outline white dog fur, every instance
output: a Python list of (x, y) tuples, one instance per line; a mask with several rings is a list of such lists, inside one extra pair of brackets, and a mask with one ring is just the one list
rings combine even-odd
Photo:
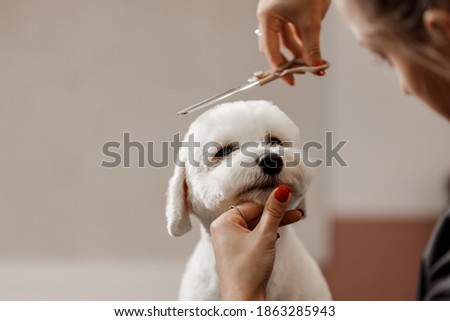
[[(200, 146), (193, 148), (181, 148), (177, 158), (186, 165), (176, 167), (168, 187), (166, 214), (168, 221), (168, 231), (173, 236), (181, 236), (191, 229), (190, 214), (195, 216), (201, 221), (201, 238), (188, 262), (182, 281), (179, 296), (179, 300), (220, 300), (220, 289), (210, 237), (209, 227), (213, 220), (233, 206), (248, 200), (264, 205), (272, 190), (280, 184), (288, 185), (292, 192), (291, 210), (302, 206), (309, 179), (304, 167), (298, 162), (297, 166), (285, 166), (287, 162), (294, 160), (295, 155), (299, 156), (299, 130), (290, 118), (276, 106), (266, 101), (243, 101), (220, 105), (200, 115), (191, 125), (185, 137), (185, 143), (193, 133), (192, 141), (199, 142)], [(331, 295), (327, 284), (316, 262), (305, 249), (290, 225), (279, 229), (281, 237), (277, 242), (275, 266), (267, 287), (267, 300), (331, 300)], [(258, 163), (259, 157), (269, 152), (279, 154), (283, 160), (284, 165), (279, 175), (269, 175), (264, 173)], [(231, 154), (221, 158), (214, 157), (216, 152), (230, 143), (233, 150)], [(205, 144), (211, 148), (207, 151), (211, 157), (205, 158)], [(281, 141), (285, 146), (279, 146), (275, 138)], [(255, 166), (242, 166), (243, 162)], [(273, 142), (267, 142), (269, 134)], [(252, 146), (243, 149), (245, 143)]]

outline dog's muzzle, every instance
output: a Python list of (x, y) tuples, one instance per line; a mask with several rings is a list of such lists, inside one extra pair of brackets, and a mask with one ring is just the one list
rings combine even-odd
[(264, 173), (268, 174), (273, 176), (278, 174), (281, 172), (284, 165), (283, 159), (277, 154), (275, 153), (267, 153), (269, 154), (264, 154), (259, 160), (258, 164)]

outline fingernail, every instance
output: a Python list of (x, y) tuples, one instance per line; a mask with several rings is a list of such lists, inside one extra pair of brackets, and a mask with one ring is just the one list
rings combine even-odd
[(291, 192), (289, 187), (285, 185), (280, 185), (275, 192), (274, 196), (278, 201), (283, 203), (287, 201)]
[[(316, 72), (316, 75), (319, 76), (324, 76), (326, 74), (325, 71), (326, 70), (323, 70)], [(321, 66), (323, 63), (323, 61), (317, 61), (314, 63), (313, 64), (314, 67)]]

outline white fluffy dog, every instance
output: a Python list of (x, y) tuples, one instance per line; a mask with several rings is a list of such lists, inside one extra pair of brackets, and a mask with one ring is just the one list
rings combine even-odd
[[(290, 209), (301, 208), (309, 181), (299, 155), (299, 130), (288, 116), (277, 107), (267, 101), (248, 101), (229, 103), (220, 105), (202, 114), (191, 125), (183, 141), (193, 146), (180, 148), (178, 159), (185, 166), (176, 166), (174, 174), (169, 183), (166, 213), (168, 221), (168, 232), (174, 236), (181, 236), (191, 229), (190, 214), (196, 216), (201, 221), (201, 238), (188, 262), (183, 278), (179, 294), (179, 300), (220, 300), (220, 289), (209, 231), (210, 224), (222, 213), (226, 212), (231, 206), (250, 200), (263, 206), (271, 192), (280, 184), (289, 185), (293, 196)], [(275, 265), (267, 287), (267, 300), (330, 300), (331, 296), (326, 282), (317, 264), (303, 246), (290, 226), (286, 226), (279, 229), (281, 237), (277, 242)]]

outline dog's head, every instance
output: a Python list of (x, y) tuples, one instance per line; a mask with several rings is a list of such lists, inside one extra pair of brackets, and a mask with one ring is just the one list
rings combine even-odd
[(206, 228), (210, 223), (222, 213), (228, 210), (230, 206), (246, 201), (252, 201), (263, 206), (272, 191), (280, 184), (288, 185), (292, 192), (291, 209), (299, 207), (303, 200), (309, 181), (300, 156), (299, 130), (290, 118), (276, 106), (266, 101), (247, 101), (222, 104), (200, 115), (191, 125), (185, 137), (177, 159), (179, 163), (175, 168), (175, 172), (169, 183), (166, 212), (169, 234), (177, 236), (183, 235), (191, 229), (190, 214), (197, 216)]

